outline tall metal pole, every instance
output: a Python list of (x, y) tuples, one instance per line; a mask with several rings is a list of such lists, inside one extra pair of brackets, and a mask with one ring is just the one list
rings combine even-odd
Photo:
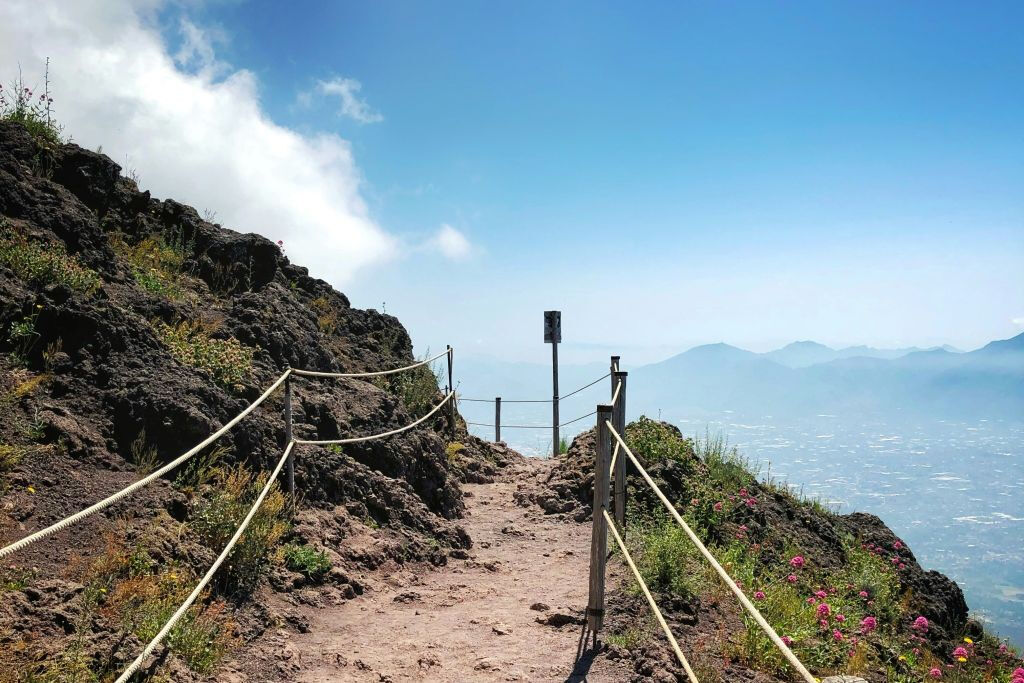
[[(454, 392), (453, 381), (453, 354), (451, 345), (447, 345), (448, 391)], [(453, 441), (456, 437), (455, 404), (454, 396), (449, 402), (449, 426), (450, 436)]]
[(495, 398), (495, 442), (501, 442), (501, 396)]
[[(291, 375), (285, 378), (284, 393), (285, 448), (292, 442), (292, 392)], [(294, 456), (294, 447), (286, 460), (287, 474), (286, 478), (288, 491), (292, 505), (294, 505), (295, 495)]]
[(559, 418), (559, 394), (558, 371), (558, 341), (552, 342), (553, 384), (553, 396), (552, 407), (553, 411), (552, 424), (553, 454), (557, 456), (560, 452)]

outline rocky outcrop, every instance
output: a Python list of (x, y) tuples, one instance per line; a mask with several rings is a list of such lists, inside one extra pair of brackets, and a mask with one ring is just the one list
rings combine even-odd
[[(411, 338), (396, 318), (376, 311), (353, 308), (345, 296), (290, 262), (276, 243), (258, 235), (237, 233), (200, 218), (194, 208), (141, 191), (109, 158), (72, 144), (43, 148), (18, 124), (0, 123), (0, 229), (25, 244), (64, 254), (99, 277), (96, 291), (81, 291), (44, 274), (36, 279), (0, 262), (0, 388), (3, 392), (0, 444), (14, 444), (28, 454), (0, 473), (0, 542), (11, 541), (106, 496), (137, 479), (137, 452), (154, 452), (155, 465), (178, 456), (242, 410), (288, 367), (353, 372), (395, 367), (413, 362)], [(481, 457), (454, 471), (448, 459), (446, 421), (440, 417), (413, 431), (337, 449), (296, 447), (296, 477), (303, 507), (292, 536), (327, 546), (344, 566), (374, 565), (393, 560), (444, 563), (446, 550), (469, 548), (471, 541), (457, 522), (464, 508), (458, 481), (491, 475), (508, 455), (470, 442)], [(294, 429), (297, 436), (319, 438), (372, 434), (409, 424), (418, 414), (394, 384), (358, 380), (294, 378)], [(181, 522), (189, 509), (169, 477), (83, 523), (35, 545), (13, 558), (17, 566), (36, 567), (40, 576), (62, 576), (68, 559), (101, 552), (109, 535), (134, 536), (164, 514)], [(237, 340), (253, 360), (234, 387), (218, 381), (210, 372), (178, 361), (157, 331), (186, 321), (214, 340)], [(242, 464), (259, 473), (276, 461), (285, 443), (279, 394), (221, 439), (223, 465)], [(0, 624), (61, 623), (62, 613), (75, 608), (79, 588), (70, 582), (46, 585), (45, 602), (18, 591), (0, 607)], [(149, 239), (171, 246), (182, 261), (175, 266), (173, 289), (142, 285), (149, 274), (124, 251)], [(345, 541), (367, 524), (393, 540), (371, 554), (344, 552)], [(184, 562), (210, 558), (184, 541), (168, 555)], [(2, 640), (25, 632), (20, 626), (11, 633), (0, 632), (0, 651), (8, 646)], [(18, 325), (29, 325), (28, 337), (19, 338), (11, 331)]]

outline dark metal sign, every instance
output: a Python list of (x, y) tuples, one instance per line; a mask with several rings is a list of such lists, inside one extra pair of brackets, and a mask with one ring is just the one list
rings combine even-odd
[(561, 315), (560, 311), (544, 311), (544, 343), (561, 343)]

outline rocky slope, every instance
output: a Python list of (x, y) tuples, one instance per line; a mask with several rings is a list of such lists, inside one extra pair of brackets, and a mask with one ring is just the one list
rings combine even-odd
[[(140, 191), (108, 157), (72, 145), (53, 145), (33, 138), (17, 124), (0, 123), (0, 397), (0, 544), (6, 544), (110, 494), (193, 446), (247, 406), (288, 367), (348, 372), (396, 367), (413, 361), (410, 337), (395, 317), (351, 307), (346, 297), (288, 260), (276, 243), (257, 235), (236, 233), (202, 219), (193, 208)], [(0, 581), (0, 680), (26, 680), (30, 672), (57, 680), (65, 669), (112, 673), (137, 654), (144, 633), (106, 593), (122, 595), (127, 580), (141, 581), (136, 569), (111, 571), (97, 598), (98, 564), (122, 560), (143, 547), (146, 566), (141, 578), (160, 585), (169, 576), (201, 574), (219, 549), (209, 546), (212, 506), (239, 464), (258, 476), (278, 459), (285, 441), (280, 391), (211, 448), (185, 477), (170, 476), (98, 515), (10, 557)], [(302, 498), (293, 522), (271, 532), (293, 545), (325, 551), (333, 570), (316, 578), (333, 600), (351, 599), (362, 590), (354, 574), (387, 560), (445, 563), (447, 553), (472, 544), (457, 522), (464, 508), (458, 480), (485, 478), (507, 456), (460, 435), (469, 448), (448, 448), (446, 421), (441, 416), (419, 428), (390, 438), (331, 449), (298, 447), (295, 479)], [(294, 379), (295, 435), (309, 439), (370, 434), (408, 424), (442, 398), (432, 372), (418, 372), (384, 381)], [(281, 616), (262, 613), (248, 598), (268, 585), (262, 580), (253, 586), (216, 589), (208, 600), (227, 601), (235, 636), (251, 640)], [(279, 591), (312, 582), (272, 556), (253, 559)], [(373, 528), (378, 540), (374, 547), (346, 550), (345, 538)], [(176, 681), (197, 675), (174, 655), (165, 657)], [(57, 656), (76, 647), (74, 663)]]

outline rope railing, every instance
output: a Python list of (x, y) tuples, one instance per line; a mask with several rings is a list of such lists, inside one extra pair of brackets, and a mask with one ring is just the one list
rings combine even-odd
[(692, 683), (698, 683), (697, 677), (680, 648), (677, 641), (668, 625), (635, 564), (611, 517), (605, 508), (601, 511), (606, 521), (608, 528), (639, 585), (658, 622), (671, 645), (673, 650)]
[[(551, 429), (551, 425), (508, 425), (503, 423), (501, 426), (502, 429), (508, 428), (519, 429)], [(564, 427), (592, 416), (596, 414), (596, 410), (573, 419), (559, 424), (559, 428)], [(466, 424), (470, 425), (486, 427), (495, 427), (495, 424), (467, 421)], [(460, 398), (459, 400), (465, 400)]]
[(399, 428), (380, 434), (342, 439), (318, 440), (310, 440), (294, 439), (295, 444), (316, 445), (347, 444), (372, 440), (390, 436), (404, 432), (422, 423), (436, 413), (455, 396), (454, 392), (447, 394), (444, 399), (425, 415), (406, 426)]
[(118, 678), (116, 683), (125, 683), (138, 671), (149, 657), (199, 597), (212, 580), (217, 571), (227, 558), (251, 522), (289, 458), (294, 447), (301, 444), (312, 445), (343, 444), (385, 438), (411, 429), (422, 423), (437, 412), (454, 397), (455, 393), (450, 393), (427, 414), (404, 427), (373, 435), (336, 440), (293, 440), (289, 442), (258, 497), (241, 523), (223, 550), (190, 594), (138, 656)]
[(329, 378), (352, 378), (382, 376), (393, 374), (413, 369), (430, 363), (454, 352), (454, 348), (450, 348), (443, 352), (432, 357), (404, 367), (381, 371), (362, 372), (352, 373), (340, 373), (316, 371), (292, 369), (292, 374), (302, 376)]
[(53, 534), (77, 523), (113, 504), (125, 498), (184, 463), (207, 446), (217, 440), (266, 400), (288, 377), (292, 370), (286, 370), (265, 392), (246, 408), (215, 432), (187, 452), (148, 475), (108, 497), (43, 529), (29, 535), (0, 549), (0, 558), (5, 557)]
[[(609, 372), (587, 384), (578, 388), (570, 393), (560, 396), (556, 399), (541, 399), (531, 400), (501, 399), (501, 403), (551, 403), (556, 400), (561, 401), (574, 395), (610, 377), (611, 373)], [(495, 403), (497, 399), (466, 398), (460, 396), (459, 401), (476, 402)], [(550, 428), (549, 424), (546, 428)]]
[(161, 643), (209, 584), (216, 572), (230, 554), (234, 547), (248, 527), (275, 482), (286, 462), (295, 444), (294, 440), (288, 444), (274, 469), (253, 505), (223, 550), (190, 594), (138, 656), (117, 679), (115, 683), (125, 683), (138, 671), (156, 648)]
[[(640, 463), (610, 421), (606, 420), (605, 424), (613, 438), (618, 444), (640, 474), (701, 554), (708, 562), (754, 620), (788, 661), (807, 683), (817, 683), (816, 679), (809, 672), (747, 597), (681, 516)], [(691, 674), (691, 680), (697, 681)]]

